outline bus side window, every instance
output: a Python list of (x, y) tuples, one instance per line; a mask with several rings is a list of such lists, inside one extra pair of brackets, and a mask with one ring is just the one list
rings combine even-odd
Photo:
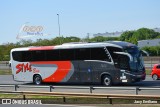
[(101, 48), (91, 48), (91, 60), (99, 60), (111, 62), (110, 58), (106, 53), (103, 47)]
[(90, 60), (90, 48), (82, 48), (80, 49), (75, 49), (75, 60)]
[(59, 61), (60, 59), (60, 55), (59, 50), (55, 50), (57, 49), (53, 50), (47, 50), (46, 53), (46, 60), (49, 61)]
[(14, 51), (12, 54), (13, 60), (18, 61), (22, 61), (22, 52), (20, 51)]
[(45, 51), (40, 51), (42, 50), (38, 51), (39, 50), (35, 51), (32, 51), (32, 61), (44, 61), (45, 59)]
[(75, 59), (75, 55), (74, 52), (75, 54), (74, 49), (61, 49), (60, 52), (60, 59), (63, 60), (74, 60)]
[(115, 53), (113, 52), (122, 52), (122, 49), (121, 48), (113, 47), (107, 47), (108, 50), (110, 54), (111, 55), (114, 62), (116, 65), (118, 62), (118, 55)]
[(32, 55), (31, 51), (22, 51), (22, 62), (26, 62), (34, 60), (32, 59)]

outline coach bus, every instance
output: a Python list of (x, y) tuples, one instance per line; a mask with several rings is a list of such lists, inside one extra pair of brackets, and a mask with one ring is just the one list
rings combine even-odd
[(101, 83), (104, 85), (108, 86), (112, 85), (116, 83), (126, 83), (137, 82), (145, 79), (146, 74), (142, 57), (141, 52), (137, 46), (133, 44), (127, 42), (117, 41), (108, 41), (110, 42), (90, 43), (68, 43), (60, 45), (54, 46), (48, 46), (28, 47), (18, 48), (12, 49), (10, 53), (13, 78), (15, 81), (19, 81), (32, 82), (38, 85), (43, 82), (66, 83), (72, 83), (76, 84), (83, 83)]

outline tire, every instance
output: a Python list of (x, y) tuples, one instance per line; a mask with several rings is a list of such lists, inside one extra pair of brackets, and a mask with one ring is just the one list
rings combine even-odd
[(39, 85), (42, 83), (42, 79), (40, 75), (35, 75), (33, 79), (34, 84)]
[(105, 77), (104, 75), (102, 81), (103, 85), (107, 86), (111, 86), (112, 84), (112, 80), (110, 76), (109, 75), (105, 75)]
[(153, 80), (158, 80), (158, 75), (155, 74), (152, 76)]

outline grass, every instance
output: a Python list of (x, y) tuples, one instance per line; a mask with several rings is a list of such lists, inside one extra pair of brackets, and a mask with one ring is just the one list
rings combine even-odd
[[(66, 97), (65, 99), (65, 103), (64, 101), (64, 97), (47, 96), (43, 95), (44, 96), (40, 95), (34, 95), (30, 96), (32, 95), (28, 95), (27, 94), (26, 99), (29, 99), (42, 100), (42, 103), (45, 104), (109, 104), (110, 102), (110, 100), (105, 98), (91, 98), (75, 97)], [(133, 99), (114, 99), (113, 98), (112, 103), (116, 105), (123, 104), (132, 104), (137, 105), (133, 103), (136, 101)], [(23, 97), (22, 95), (12, 94), (0, 94), (0, 99), (2, 98), (3, 100), (3, 98), (7, 99), (5, 98), (12, 99), (21, 99), (22, 101)], [(160, 103), (160, 99), (158, 100), (151, 100), (153, 101), (157, 101), (159, 105)], [(152, 106), (147, 106), (148, 107), (154, 107), (152, 103)], [(146, 106), (142, 106), (145, 107), (146, 107)], [(155, 107), (157, 107), (156, 105)]]
[(151, 69), (146, 69), (146, 75), (150, 75), (151, 73)]
[(12, 73), (10, 69), (6, 70), (0, 70), (0, 75), (11, 75)]

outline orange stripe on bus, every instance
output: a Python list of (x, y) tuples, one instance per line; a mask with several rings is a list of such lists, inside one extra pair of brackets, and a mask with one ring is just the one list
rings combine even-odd
[(69, 61), (45, 61), (47, 62), (41, 61), (43, 62), (31, 62), (31, 64), (41, 64), (39, 65), (44, 64), (52, 64), (57, 65), (58, 68), (57, 69), (55, 72), (53, 70), (54, 73), (48, 77), (44, 79), (43, 78), (43, 82), (60, 82), (64, 79), (71, 69), (71, 62)]

